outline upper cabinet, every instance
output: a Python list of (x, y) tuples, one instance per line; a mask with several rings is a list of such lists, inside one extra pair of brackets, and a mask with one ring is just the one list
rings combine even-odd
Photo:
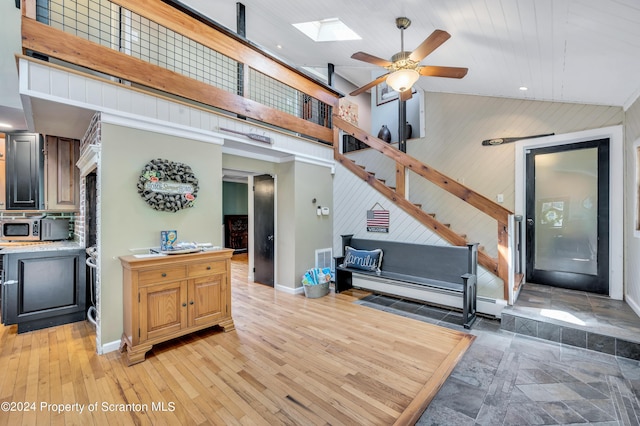
[(75, 166), (79, 158), (79, 149), (80, 141), (73, 139), (51, 136), (47, 136), (44, 150), (45, 162), (45, 210), (50, 211), (75, 211), (79, 210), (79, 203), (80, 195), (79, 184), (80, 180), (78, 167)]
[(43, 145), (42, 138), (39, 134), (31, 133), (13, 133), (7, 134), (6, 143), (6, 209), (13, 210), (38, 210), (43, 208)]
[(74, 139), (51, 136), (47, 136), (45, 141), (40, 134), (22, 132), (6, 134), (6, 142), (0, 148), (6, 151), (6, 155), (0, 155), (0, 177), (4, 177), (5, 181), (0, 192), (0, 210), (43, 210), (53, 212), (70, 212), (79, 211), (80, 199), (80, 183), (79, 170), (76, 165), (79, 158), (79, 149), (80, 141)]

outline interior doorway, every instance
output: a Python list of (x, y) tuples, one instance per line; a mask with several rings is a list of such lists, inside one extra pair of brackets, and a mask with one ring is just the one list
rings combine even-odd
[(253, 177), (254, 192), (254, 281), (274, 287), (274, 275), (275, 270), (274, 265), (275, 241), (275, 183), (274, 178), (270, 175), (262, 175)]
[(526, 157), (526, 200), (527, 282), (609, 295), (609, 240), (608, 236), (609, 222), (609, 138), (527, 150)]

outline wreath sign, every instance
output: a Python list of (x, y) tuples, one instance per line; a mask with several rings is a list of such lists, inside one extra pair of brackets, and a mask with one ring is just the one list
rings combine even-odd
[(139, 178), (137, 186), (138, 192), (141, 196), (153, 209), (161, 211), (176, 212), (184, 208), (193, 207), (199, 189), (198, 180), (193, 173), (191, 167), (185, 164), (158, 158), (150, 161), (144, 167)]

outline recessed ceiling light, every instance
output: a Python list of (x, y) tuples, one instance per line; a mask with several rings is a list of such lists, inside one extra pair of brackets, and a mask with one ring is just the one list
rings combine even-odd
[(275, 46), (279, 49), (282, 49), (282, 45), (279, 44)]
[(323, 20), (294, 24), (292, 25), (313, 40), (317, 42), (355, 40), (359, 40), (362, 38), (348, 27), (338, 18), (328, 18)]
[(518, 88), (520, 89), (518, 90), (522, 91), (526, 91), (529, 89), (525, 86), (522, 86)]
[(10, 124), (2, 122), (0, 122), (0, 128), (12, 128), (14, 127)]

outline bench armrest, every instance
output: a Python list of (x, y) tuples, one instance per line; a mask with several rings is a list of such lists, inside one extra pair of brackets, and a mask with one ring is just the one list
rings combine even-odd
[(466, 329), (470, 329), (475, 321), (476, 320), (477, 296), (477, 278), (475, 274), (466, 273), (461, 276), (463, 283), (463, 324)]

